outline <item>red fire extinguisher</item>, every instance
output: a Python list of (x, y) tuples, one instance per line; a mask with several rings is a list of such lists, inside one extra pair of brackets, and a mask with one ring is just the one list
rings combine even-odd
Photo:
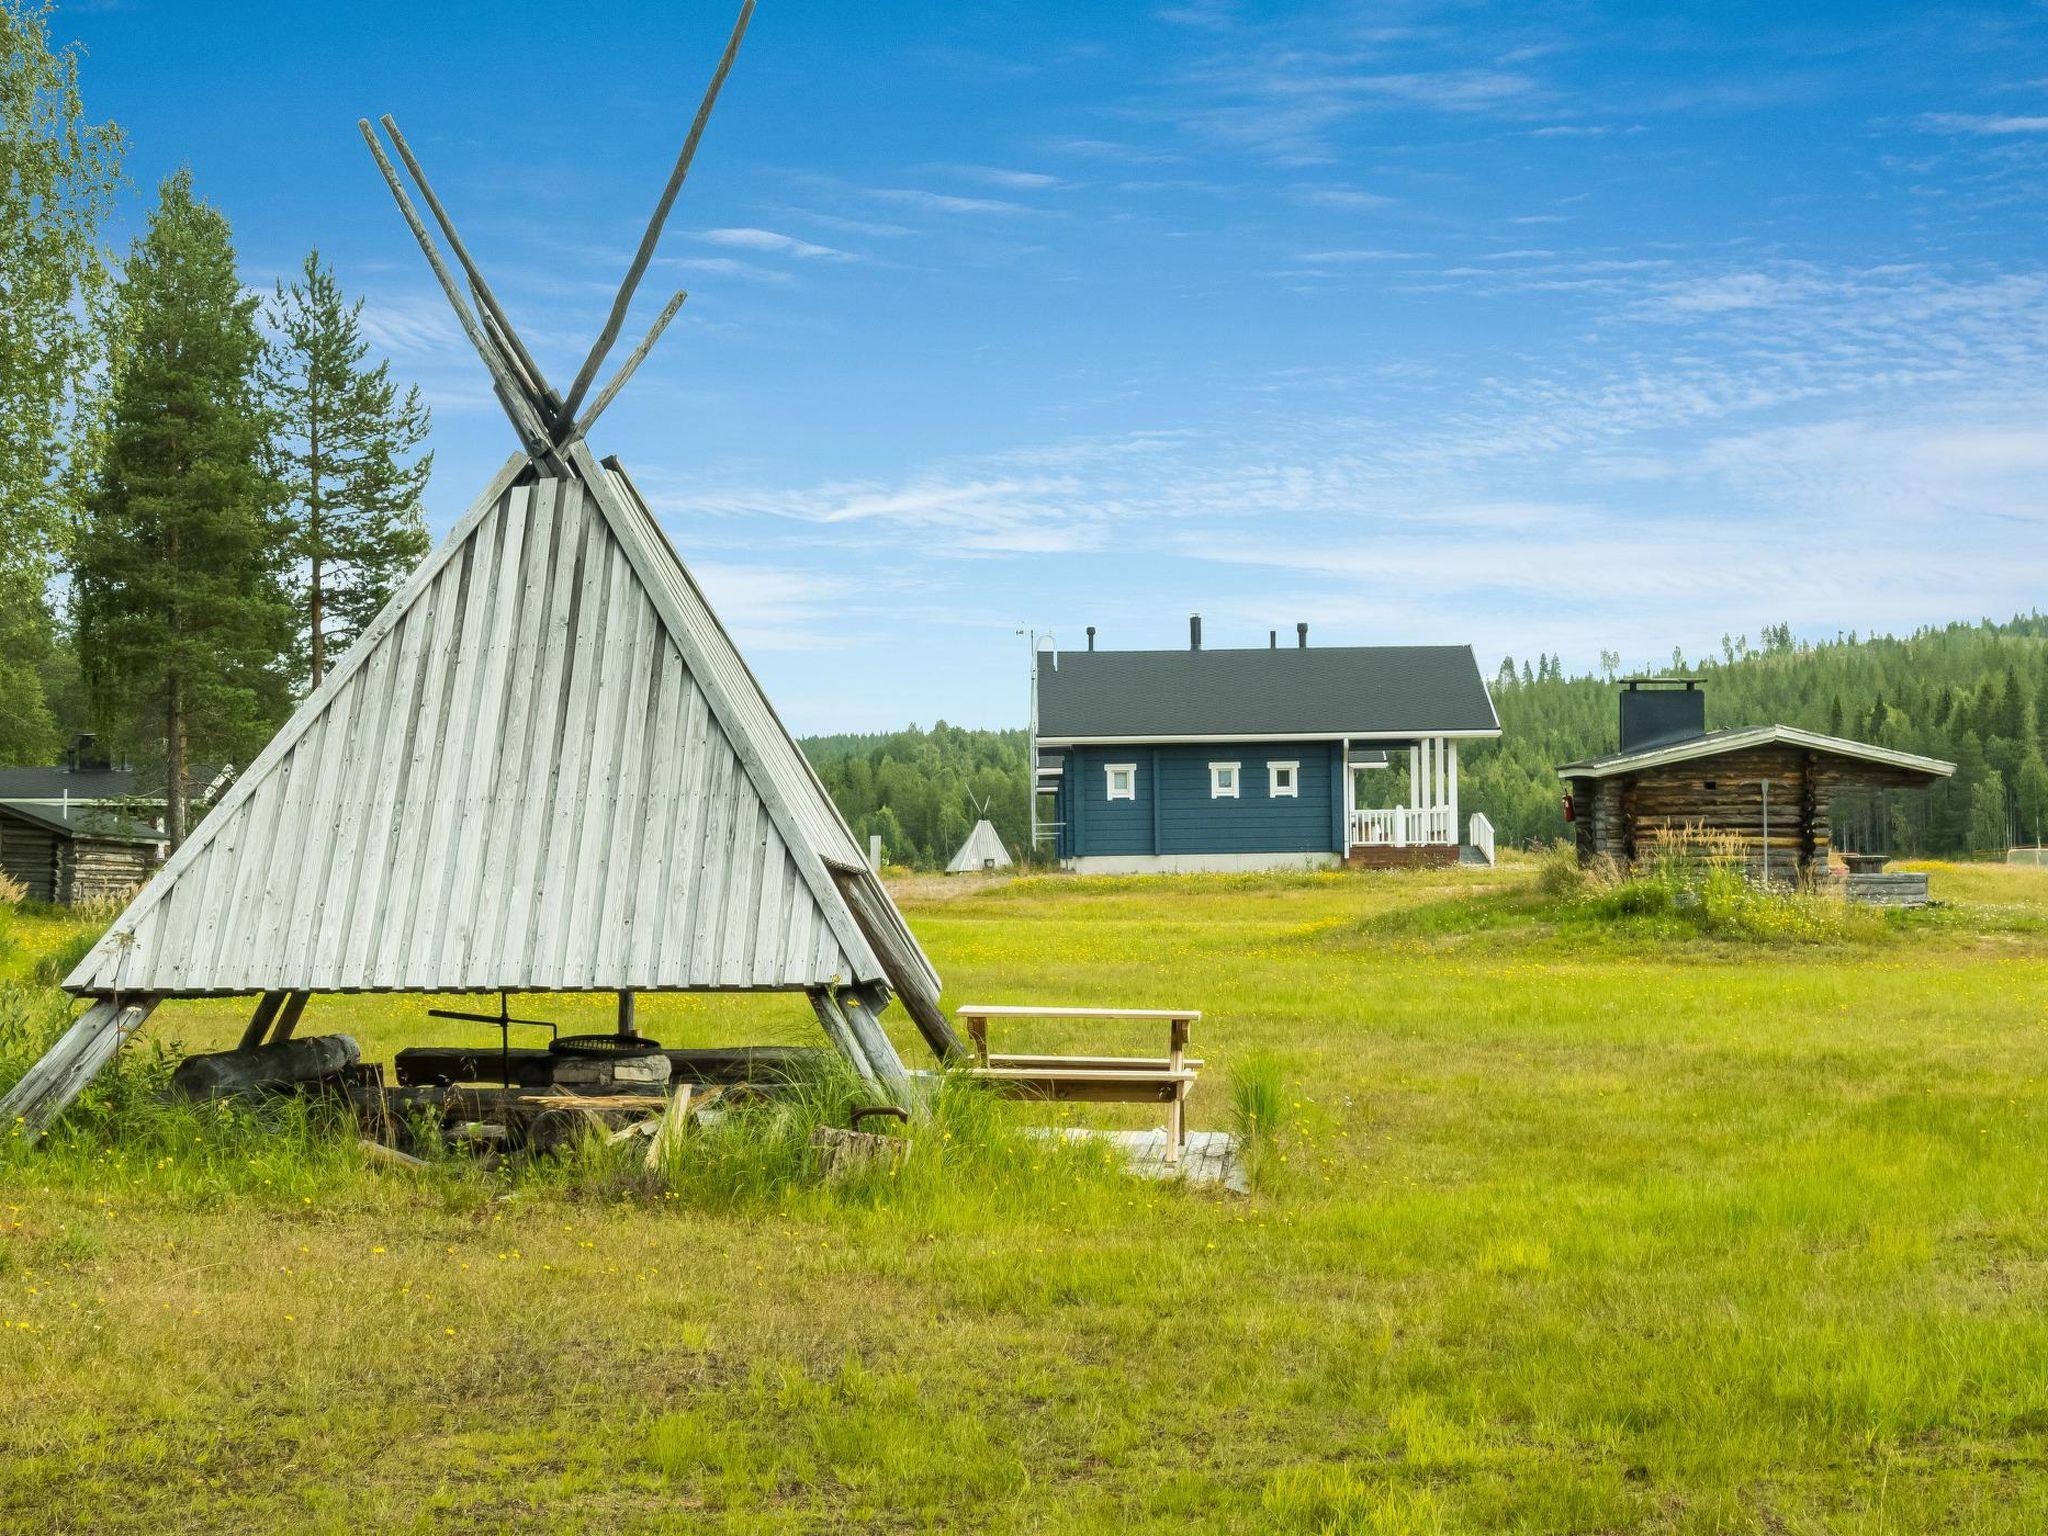
[(1567, 791), (1563, 794), (1561, 804), (1563, 819), (1566, 823), (1573, 823), (1576, 819), (1574, 798), (1571, 792)]

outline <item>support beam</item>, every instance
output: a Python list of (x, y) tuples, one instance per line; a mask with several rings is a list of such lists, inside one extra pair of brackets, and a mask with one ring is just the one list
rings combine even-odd
[(530, 454), (553, 460), (553, 437), (540, 419), (538, 403), (530, 399), (499, 357), (452, 278), (438, 250), (388, 158), (368, 118), (359, 120), (359, 129), (402, 214), (428, 262), (470, 342), (484, 362), (518, 433)]
[(603, 328), (565, 398), (562, 415), (572, 419), (622, 327), (638, 283), (650, 263), (664, 225), (683, 184), (718, 95), (734, 61), (753, 12), (755, 0), (744, 0), (737, 21), (666, 185), (647, 226), (638, 249), (619, 290)]
[(98, 998), (0, 1100), (0, 1134), (18, 1134), (31, 1143), (39, 1139), (59, 1113), (69, 1106), (130, 1037), (142, 1027), (160, 1000), (154, 996), (132, 996), (124, 999)]
[(877, 986), (863, 989), (842, 989), (836, 1000), (880, 1081), (881, 1089), (888, 1101), (907, 1109), (914, 1108), (908, 1073), (878, 1020), (877, 1014), (888, 1005), (889, 994), (885, 988)]
[(262, 1043), (278, 1011), (288, 996), (287, 992), (280, 990), (264, 992), (257, 1003), (249, 1023), (244, 1031), (237, 1048), (244, 1051), (254, 1049)]
[(644, 360), (686, 300), (688, 292), (679, 290), (664, 308), (643, 340), (604, 387), (581, 420), (575, 423), (574, 432), (575, 437), (587, 437), (590, 430)]
[(866, 1056), (848, 1021), (829, 992), (819, 988), (807, 994), (821, 1025), (830, 1041), (855, 1069), (865, 1085), (879, 1096), (883, 1091), (881, 1081)]
[(280, 1044), (290, 1040), (305, 1010), (311, 995), (309, 991), (294, 991), (289, 996), (277, 1021), (270, 1043)]
[(391, 114), (385, 114), (379, 119), (440, 227), (465, 274), (486, 324), (494, 327), (541, 402), (558, 406), (536, 361), (522, 342), (489, 286), (468, 253), (443, 205), (435, 193)]

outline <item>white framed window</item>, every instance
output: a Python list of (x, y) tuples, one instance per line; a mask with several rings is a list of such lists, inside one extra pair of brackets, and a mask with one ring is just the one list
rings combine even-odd
[(1241, 766), (1238, 762), (1213, 762), (1209, 763), (1211, 799), (1229, 798), (1234, 799), (1240, 798)]
[(1135, 783), (1136, 765), (1132, 763), (1105, 764), (1107, 799), (1111, 801), (1124, 800), (1135, 801)]
[(1268, 762), (1269, 798), (1299, 798), (1299, 761), (1294, 761)]

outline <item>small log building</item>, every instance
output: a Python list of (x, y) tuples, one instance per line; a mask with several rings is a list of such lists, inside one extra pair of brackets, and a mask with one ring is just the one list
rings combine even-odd
[(1923, 788), (1954, 773), (1952, 763), (1783, 725), (1709, 731), (1704, 729), (1704, 695), (1694, 680), (1630, 679), (1621, 694), (1621, 750), (1559, 766), (1581, 861), (1606, 856), (1626, 865), (1653, 856), (1667, 839), (1702, 834), (1738, 839), (1751, 867), (1777, 881), (1826, 877), (1830, 847), (1830, 805), (1835, 794), (1846, 789)]
[(129, 818), (86, 805), (63, 807), (0, 800), (0, 871), (25, 886), (28, 899), (67, 905), (88, 901), (128, 897), (147, 879), (161, 861), (165, 845), (162, 833)]

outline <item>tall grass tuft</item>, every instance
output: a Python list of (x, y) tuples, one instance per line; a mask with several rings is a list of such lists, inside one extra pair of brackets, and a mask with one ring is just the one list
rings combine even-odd
[(1286, 1116), (1285, 1084), (1280, 1064), (1275, 1056), (1261, 1051), (1248, 1054), (1232, 1066), (1229, 1082), (1233, 1127), (1239, 1142), (1239, 1154), (1248, 1178), (1256, 1184), (1267, 1164), (1267, 1154), (1277, 1141)]

